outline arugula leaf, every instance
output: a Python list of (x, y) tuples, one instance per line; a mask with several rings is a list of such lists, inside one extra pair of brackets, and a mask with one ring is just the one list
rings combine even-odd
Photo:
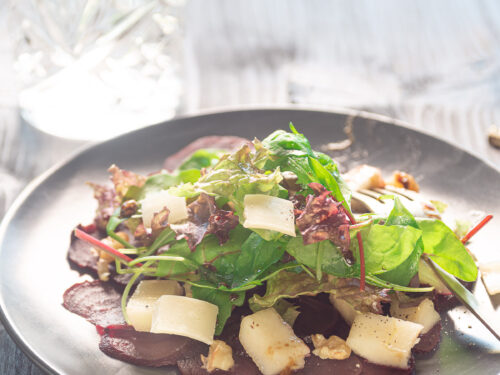
[(118, 208), (109, 219), (107, 224), (106, 227), (106, 231), (107, 235), (123, 245), (126, 248), (130, 248), (128, 249), (135, 248), (135, 247), (121, 237), (116, 234), (115, 231), (118, 226), (126, 220), (128, 219), (124, 218), (119, 218), (120, 213), (120, 209)]
[(231, 314), (233, 306), (242, 306), (245, 299), (245, 292), (225, 292), (218, 290), (193, 286), (192, 289), (193, 298), (200, 299), (218, 306), (217, 325), (216, 323), (215, 335), (220, 335), (222, 332), (226, 322)]
[(464, 281), (472, 282), (477, 279), (478, 270), (472, 257), (462, 243), (449, 227), (445, 225), (442, 221), (433, 219), (422, 219), (417, 222), (422, 230), (422, 234), (424, 247), (424, 253), (428, 254), (434, 262), (446, 271)]
[(296, 237), (289, 240), (286, 248), (287, 252), (295, 258), (298, 262), (303, 264), (312, 269), (316, 269), (316, 275), (321, 279), (321, 272), (340, 277), (359, 277), (359, 265), (355, 265), (351, 266), (347, 264), (344, 257), (340, 251), (331, 241), (327, 240), (305, 246), (303, 243), (302, 237)]
[(290, 125), (292, 133), (290, 133), (280, 130), (274, 132), (266, 138), (262, 143), (269, 151), (270, 155), (265, 165), (265, 169), (272, 170), (278, 167), (285, 171), (290, 171), (297, 175), (297, 182), (305, 187), (312, 182), (317, 182), (323, 184), (334, 196), (350, 212), (349, 201), (350, 203), (350, 191), (341, 177), (336, 164), (331, 158), (324, 154), (313, 151), (309, 142), (305, 136), (297, 132), (291, 123)]
[(236, 261), (233, 275), (232, 288), (237, 287), (253, 281), (261, 275), (273, 264), (279, 261), (282, 257), (285, 250), (283, 242), (273, 241), (266, 241), (259, 235), (255, 233), (252, 233), (241, 246), (241, 253)]
[[(221, 246), (216, 236), (212, 235), (207, 235), (197, 246), (194, 252), (191, 251), (186, 240), (177, 241), (163, 254), (170, 256), (181, 256), (194, 262), (199, 265), (201, 271), (204, 271), (204, 277), (209, 279), (210, 282), (216, 284), (222, 283), (230, 285), (234, 271), (236, 261), (238, 258), (243, 244), (251, 233), (251, 231), (239, 225), (231, 231), (231, 235), (228, 241)], [(178, 262), (174, 262), (167, 260), (158, 262), (158, 268), (156, 276), (170, 276), (184, 273), (190, 270)], [(215, 271), (204, 270), (208, 266)]]

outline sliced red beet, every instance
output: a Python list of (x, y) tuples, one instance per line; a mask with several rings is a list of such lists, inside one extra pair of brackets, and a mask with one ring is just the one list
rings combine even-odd
[(176, 365), (179, 360), (190, 358), (199, 358), (201, 354), (207, 355), (208, 351), (208, 346), (198, 341), (181, 336), (164, 334), (157, 334), (146, 332), (137, 332), (130, 326), (124, 326), (105, 327), (99, 346), (102, 351), (109, 356), (120, 360), (126, 362), (138, 365), (157, 367), (172, 365)]
[(173, 171), (188, 157), (194, 152), (200, 149), (206, 148), (217, 149), (232, 151), (236, 150), (244, 144), (250, 144), (251, 142), (244, 138), (233, 136), (205, 136), (197, 139), (176, 153), (168, 157), (164, 162), (164, 168), (169, 171)]
[[(70, 246), (68, 250), (68, 259), (73, 269), (74, 269), (81, 273), (89, 274), (94, 277), (97, 277), (97, 264), (99, 256), (96, 252), (91, 249), (94, 247), (90, 244), (76, 237), (74, 231), (72, 231), (71, 236)], [(109, 268), (111, 275), (111, 279), (120, 289), (126, 286), (132, 275), (130, 274), (118, 275), (115, 271), (114, 263), (111, 263)], [(83, 230), (98, 239), (105, 238), (101, 235), (96, 231), (89, 233), (84, 226), (78, 224), (77, 228)]]
[[(68, 250), (68, 259), (72, 265), (78, 267), (81, 271), (86, 272), (90, 271), (95, 273), (97, 270), (97, 262), (99, 257), (97, 253), (91, 250), (93, 246), (88, 243), (79, 239), (75, 235), (73, 230), (71, 233), (71, 239), (70, 246)], [(99, 232), (92, 233), (88, 233), (99, 239), (99, 237), (95, 235)], [(80, 224), (77, 228), (84, 230), (84, 226), (83, 228)]]
[(420, 336), (420, 342), (414, 346), (413, 351), (416, 353), (428, 353), (432, 351), (437, 347), (440, 342), (441, 338), (441, 334), (442, 326), (440, 321), (434, 325), (434, 327), (426, 333)]
[(63, 306), (70, 311), (83, 317), (93, 324), (101, 326), (107, 326), (115, 324), (123, 324), (124, 321), (121, 309), (121, 294), (116, 290), (112, 284), (96, 280), (91, 282), (85, 281), (86, 282), (76, 284), (66, 290), (63, 296)]

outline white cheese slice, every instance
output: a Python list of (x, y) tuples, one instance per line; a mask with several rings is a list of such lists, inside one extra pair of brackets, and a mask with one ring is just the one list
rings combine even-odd
[(168, 223), (170, 224), (179, 222), (187, 219), (188, 215), (185, 197), (179, 197), (171, 195), (165, 190), (153, 192), (148, 194), (141, 202), (143, 222), (146, 228), (150, 228), (154, 214), (159, 212), (166, 207), (169, 209)]
[(164, 295), (157, 300), (153, 308), (151, 331), (153, 333), (162, 333), (178, 335), (188, 337), (205, 343), (209, 345), (213, 343), (213, 338), (217, 319), (218, 309), (216, 305), (200, 300), (184, 296)]
[(424, 334), (431, 330), (434, 326), (434, 325), (440, 321), (440, 316), (434, 308), (434, 304), (430, 299), (426, 298), (417, 306), (411, 307), (400, 307), (398, 301), (394, 301), (391, 305), (390, 313), (393, 317), (420, 324), (424, 327), (421, 333)]
[(346, 341), (348, 346), (357, 354), (374, 363), (404, 369), (408, 368), (408, 363), (411, 353), (411, 349), (419, 341), (418, 337), (423, 328), (422, 325), (395, 318), (368, 313), (356, 315), (348, 337)]
[(310, 350), (306, 344), (299, 338), (294, 333), (292, 329), (273, 308), (269, 308), (243, 318), (240, 325), (239, 340), (246, 351), (264, 375), (273, 375), (288, 371), (297, 370), (303, 368), (305, 363), (304, 357), (309, 354)]
[(126, 309), (129, 320), (135, 330), (140, 331), (149, 332), (151, 328), (152, 314), (154, 303), (163, 295), (183, 295), (183, 290), (178, 282), (171, 280), (143, 280), (138, 285), (135, 291), (127, 303), (127, 309)]
[(293, 203), (288, 200), (271, 196), (259, 194), (249, 194), (244, 197), (244, 221), (243, 226), (246, 228), (273, 230), (292, 236), (296, 236), (295, 231), (295, 223)]
[(500, 261), (492, 261), (494, 262), (480, 264), (479, 268), (481, 272), (483, 282), (488, 292), (488, 294), (493, 295), (500, 293)]

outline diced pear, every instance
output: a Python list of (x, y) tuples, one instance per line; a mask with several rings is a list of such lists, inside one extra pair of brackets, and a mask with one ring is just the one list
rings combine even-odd
[(347, 324), (352, 325), (353, 322), (357, 314), (360, 314), (360, 312), (356, 311), (349, 303), (344, 300), (340, 298), (335, 298), (334, 294), (330, 294), (330, 301), (343, 318)]
[(150, 228), (154, 214), (159, 212), (166, 207), (169, 209), (168, 223), (170, 224), (179, 222), (183, 220), (187, 219), (188, 215), (185, 197), (179, 197), (171, 195), (165, 190), (160, 191), (150, 192), (141, 202), (142, 216), (145, 227)]
[(411, 349), (419, 341), (418, 337), (424, 326), (419, 324), (395, 318), (368, 313), (363, 313), (356, 316), (353, 323), (348, 337), (346, 341), (348, 346), (358, 355), (361, 356), (374, 363), (399, 368), (408, 368), (408, 363), (411, 353)]
[(244, 220), (243, 227), (248, 228), (274, 230), (292, 236), (296, 236), (295, 231), (294, 206), (292, 202), (288, 200), (271, 196), (259, 194), (247, 194), (244, 198)]
[(127, 303), (127, 314), (131, 324), (135, 330), (140, 331), (149, 332), (151, 328), (153, 305), (162, 295), (183, 295), (183, 290), (178, 282), (171, 280), (143, 280), (138, 285), (135, 291)]
[(208, 302), (184, 296), (164, 295), (158, 299), (154, 305), (153, 309), (151, 331), (153, 333), (164, 333), (178, 335), (188, 337), (208, 344), (212, 344), (214, 335), (218, 311), (218, 307)]
[(437, 293), (448, 295), (452, 293), (449, 290), (440, 279), (428, 263), (422, 259), (420, 259), (419, 264), (419, 269), (418, 274), (419, 280), (421, 284), (427, 284), (434, 287)]
[(292, 329), (273, 308), (269, 308), (250, 315), (243, 318), (240, 326), (239, 339), (243, 347), (264, 375), (274, 375), (286, 371), (302, 369), (305, 363), (304, 358), (311, 352), (306, 344), (294, 334)]
[(488, 292), (488, 294), (493, 295), (500, 293), (500, 261), (496, 261), (489, 263), (485, 263), (478, 265), (481, 272), (483, 282)]
[(420, 324), (424, 327), (422, 330), (421, 334), (424, 334), (431, 330), (434, 326), (434, 325), (440, 321), (440, 316), (434, 308), (434, 304), (431, 300), (426, 298), (418, 306), (412, 307), (400, 307), (398, 301), (394, 301), (391, 305), (390, 313), (393, 317)]

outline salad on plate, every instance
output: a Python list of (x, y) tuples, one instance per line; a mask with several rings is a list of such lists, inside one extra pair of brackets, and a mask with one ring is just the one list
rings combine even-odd
[(201, 138), (167, 159), (162, 170), (143, 176), (112, 165), (110, 170), (112, 186), (90, 183), (98, 204), (94, 223), (78, 226), (72, 234), (68, 256), (71, 266), (95, 279), (73, 285), (64, 294), (64, 307), (94, 323), (100, 336), (99, 348), (108, 356), (137, 365), (157, 367), (175, 365), (182, 374), (363, 374), (407, 374), (412, 372), (420, 354), (432, 352), (439, 344), (441, 332), (440, 312), (457, 302), (429, 265), (431, 261), (464, 283), (473, 283), (479, 275), (474, 259), (457, 234), (440, 219), (443, 203), (422, 201), (422, 207), (406, 207), (396, 193), (377, 197), (389, 208), (382, 212), (368, 212), (355, 202), (353, 191), (391, 186), (397, 191), (419, 190), (418, 184), (411, 175), (399, 171), (385, 181), (379, 169), (364, 165), (341, 175), (338, 164), (324, 153), (313, 150), (308, 140), (290, 124), (290, 132), (277, 130), (261, 141), (215, 136)]

